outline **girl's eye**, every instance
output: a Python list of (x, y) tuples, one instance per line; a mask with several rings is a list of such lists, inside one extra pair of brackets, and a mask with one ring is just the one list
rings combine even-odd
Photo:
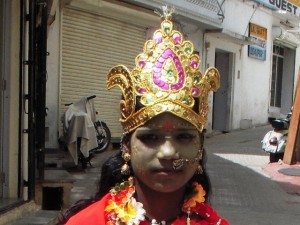
[(141, 141), (146, 143), (155, 142), (159, 139), (158, 135), (154, 134), (144, 134), (142, 135), (141, 135), (138, 137)]
[(178, 134), (176, 137), (177, 141), (192, 141), (196, 136), (192, 134), (188, 133), (181, 133), (183, 134)]
[[(145, 133), (143, 134), (137, 135), (137, 138), (143, 142), (143, 143), (150, 144), (156, 143), (157, 144), (167, 139), (167, 136), (161, 135), (162, 134), (149, 133)], [(194, 134), (190, 133), (180, 133), (173, 136), (169, 136), (168, 134), (168, 139), (170, 138), (180, 143), (181, 142), (190, 142), (195, 139), (196, 136)]]

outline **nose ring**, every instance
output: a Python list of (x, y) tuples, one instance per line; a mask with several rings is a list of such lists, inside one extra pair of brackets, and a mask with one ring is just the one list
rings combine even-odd
[(194, 164), (200, 162), (198, 161), (202, 159), (202, 156), (203, 150), (200, 149), (197, 154), (195, 158), (192, 159), (180, 158), (173, 160), (173, 168), (174, 170), (178, 170), (184, 166), (184, 164)]

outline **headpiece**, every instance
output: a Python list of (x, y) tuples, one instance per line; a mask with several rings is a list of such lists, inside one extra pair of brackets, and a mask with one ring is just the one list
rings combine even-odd
[[(122, 117), (121, 122), (125, 132), (129, 132), (144, 124), (153, 117), (164, 112), (169, 112), (191, 123), (200, 131), (202, 131), (207, 121), (208, 109), (208, 95), (211, 90), (216, 91), (220, 85), (220, 75), (216, 68), (208, 68), (203, 76), (199, 69), (200, 63), (199, 55), (193, 53), (194, 49), (193, 44), (189, 41), (184, 41), (182, 35), (179, 31), (173, 30), (173, 22), (170, 20), (171, 14), (167, 8), (163, 8), (164, 10), (163, 15), (164, 19), (161, 24), (161, 29), (155, 31), (152, 39), (148, 40), (144, 45), (143, 53), (139, 54), (135, 59), (136, 67), (130, 72), (126, 66), (120, 65), (113, 67), (109, 72), (107, 76), (107, 85), (109, 89), (117, 85), (121, 88), (123, 97), (120, 103), (120, 108)], [(194, 109), (195, 99), (199, 99), (198, 109)]]

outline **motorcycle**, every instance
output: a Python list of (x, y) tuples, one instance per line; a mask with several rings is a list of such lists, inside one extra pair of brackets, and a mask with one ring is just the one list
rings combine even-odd
[(111, 140), (111, 133), (108, 127), (104, 121), (96, 120), (96, 116), (97, 112), (95, 111), (93, 99), (97, 96), (93, 95), (92, 96), (86, 97), (81, 98), (78, 102), (66, 104), (68, 107), (62, 116), (61, 120), (63, 127), (63, 134), (59, 140), (60, 144), (64, 146), (64, 149), (68, 151), (72, 157), (76, 166), (81, 163), (83, 169), (86, 168), (88, 163), (92, 168), (91, 160), (95, 154), (103, 151), (107, 149)]
[(288, 131), (292, 112), (289, 112), (285, 118), (269, 118), (270, 123), (273, 128), (273, 130), (267, 132), (261, 142), (262, 144), (262, 150), (270, 154), (269, 161), (270, 159), (270, 163), (274, 162), (278, 162), (278, 161), (283, 159), (285, 149), (288, 135)]

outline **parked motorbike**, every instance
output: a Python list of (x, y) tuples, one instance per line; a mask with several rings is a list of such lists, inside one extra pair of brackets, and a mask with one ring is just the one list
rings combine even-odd
[(270, 123), (273, 128), (273, 130), (267, 132), (261, 142), (262, 144), (262, 150), (270, 154), (270, 163), (274, 162), (278, 162), (278, 161), (283, 159), (285, 149), (288, 135), (288, 131), (292, 112), (289, 112), (285, 118), (269, 118)]
[(93, 99), (97, 96), (93, 95), (94, 96), (84, 97), (77, 102), (73, 103), (66, 104), (68, 107), (62, 116), (61, 120), (63, 125), (63, 136), (59, 140), (60, 144), (62, 144), (66, 150), (70, 153), (73, 159), (75, 164), (81, 163), (83, 169), (86, 168), (88, 163), (92, 168), (91, 160), (95, 154), (103, 151), (107, 149), (111, 140), (111, 133), (108, 127), (104, 121), (96, 120), (96, 116), (97, 112), (95, 111)]

